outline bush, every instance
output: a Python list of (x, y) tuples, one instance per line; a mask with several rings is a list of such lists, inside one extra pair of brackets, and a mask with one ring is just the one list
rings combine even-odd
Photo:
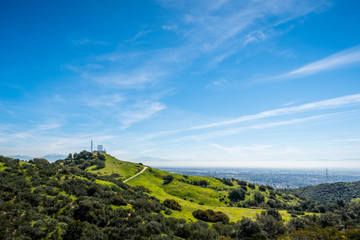
[(219, 180), (226, 185), (231, 186), (233, 186), (233, 182), (232, 184), (231, 180), (224, 178)]
[(279, 236), (285, 233), (286, 229), (282, 221), (278, 221), (275, 217), (268, 212), (264, 213), (260, 214), (262, 215), (257, 215), (257, 220), (264, 232), (265, 231), (266, 233), (268, 238), (271, 239), (275, 239)]
[(254, 199), (257, 203), (261, 204), (260, 203), (264, 202), (265, 198), (264, 195), (257, 191), (254, 193)]
[(282, 217), (280, 213), (279, 212), (279, 211), (272, 209), (268, 210), (266, 212), (262, 212), (261, 215), (266, 216), (270, 216), (275, 217), (273, 218), (277, 221), (281, 221), (282, 219)]
[(172, 199), (165, 199), (163, 203), (166, 207), (172, 209), (172, 210), (176, 210), (181, 211), (181, 206), (176, 200)]
[(98, 158), (102, 161), (106, 161), (105, 155), (104, 155), (100, 153), (98, 153)]
[(239, 180), (237, 181), (238, 185), (243, 186), (247, 186), (247, 182), (245, 181)]
[(261, 185), (260, 184), (259, 189), (260, 191), (265, 192), (267, 188), (265, 187), (267, 186)]
[(229, 221), (229, 217), (225, 214), (224, 213), (219, 211), (215, 212), (213, 210), (209, 209), (207, 210), (197, 210), (192, 213), (195, 218), (203, 221), (210, 222), (219, 222), (228, 223)]
[(199, 181), (192, 181), (191, 184), (194, 185), (203, 187), (207, 187), (208, 184), (209, 186), (209, 182), (208, 182), (205, 180), (201, 180)]
[(164, 183), (164, 184), (168, 184), (172, 182), (174, 178), (172, 175), (168, 175), (163, 177)]
[(266, 238), (262, 232), (260, 225), (256, 222), (251, 220), (250, 218), (244, 217), (240, 220), (242, 221), (238, 221), (235, 226), (236, 230), (236, 235), (237, 239), (266, 239)]
[(245, 186), (241, 186), (241, 190), (242, 189), (246, 192), (247, 191), (247, 187)]
[(242, 189), (235, 189), (231, 190), (228, 197), (231, 201), (235, 202), (239, 201), (243, 201), (245, 198), (245, 191)]

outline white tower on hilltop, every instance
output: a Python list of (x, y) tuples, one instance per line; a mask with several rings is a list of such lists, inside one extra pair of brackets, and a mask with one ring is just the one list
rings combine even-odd
[(106, 153), (106, 151), (103, 145), (97, 145), (97, 149), (94, 150), (93, 147), (93, 140), (91, 140), (91, 152), (94, 153)]

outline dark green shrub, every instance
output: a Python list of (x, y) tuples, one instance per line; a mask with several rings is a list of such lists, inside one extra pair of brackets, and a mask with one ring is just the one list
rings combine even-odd
[(260, 203), (264, 202), (265, 198), (264, 195), (257, 191), (255, 191), (254, 195), (254, 199), (257, 203), (261, 204)]
[(172, 182), (174, 178), (172, 175), (168, 175), (163, 177), (164, 183), (164, 184), (168, 184)]
[(261, 185), (260, 184), (259, 189), (260, 191), (265, 192), (267, 188), (265, 187), (267, 186)]
[(172, 199), (165, 199), (163, 203), (166, 207), (172, 209), (172, 210), (176, 210), (181, 211), (181, 206), (176, 200)]
[(233, 186), (233, 182), (232, 184), (231, 180), (224, 178), (219, 180), (226, 185), (231, 186)]
[(232, 201), (235, 202), (239, 201), (243, 201), (245, 198), (245, 191), (242, 189), (234, 189), (230, 191), (229, 194), (228, 198)]
[(207, 210), (197, 210), (192, 213), (194, 217), (200, 220), (208, 222), (221, 222), (225, 223), (229, 222), (229, 217), (225, 214), (224, 213), (219, 211), (215, 212), (213, 210), (209, 209)]

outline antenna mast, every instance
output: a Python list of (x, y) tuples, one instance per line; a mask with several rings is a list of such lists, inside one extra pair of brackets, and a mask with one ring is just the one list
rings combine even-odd
[(91, 152), (93, 152), (93, 140), (91, 140)]

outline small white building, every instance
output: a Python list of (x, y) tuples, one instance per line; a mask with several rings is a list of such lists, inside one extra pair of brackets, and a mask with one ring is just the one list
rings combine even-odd
[(104, 147), (102, 146), (104, 145), (99, 145), (97, 146), (97, 150), (93, 150), (93, 142), (91, 139), (91, 152), (94, 153), (106, 153), (106, 151)]

